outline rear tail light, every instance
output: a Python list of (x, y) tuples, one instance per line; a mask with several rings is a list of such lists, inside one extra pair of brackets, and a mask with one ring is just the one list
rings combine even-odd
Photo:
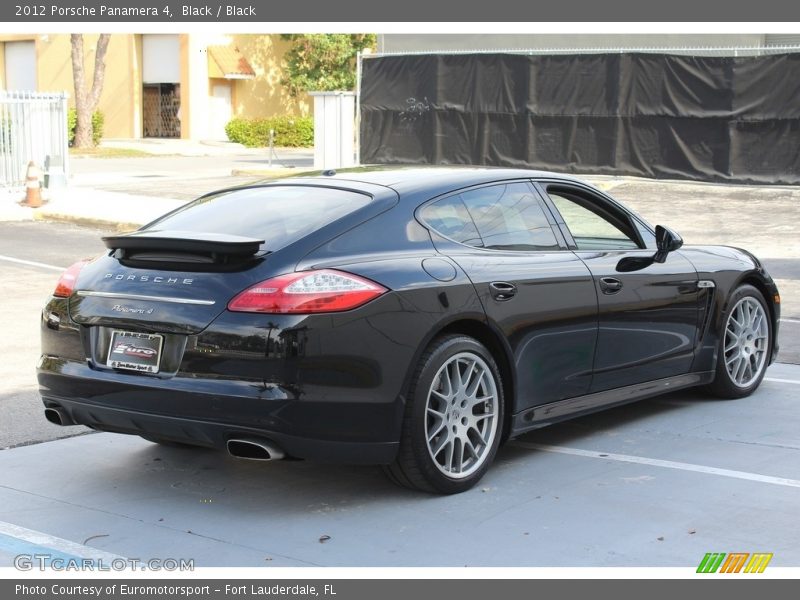
[(55, 289), (53, 295), (57, 297), (69, 297), (72, 293), (79, 273), (84, 266), (91, 261), (87, 259), (75, 263), (69, 267), (63, 272), (58, 281)]
[(356, 308), (374, 299), (389, 290), (373, 282), (352, 274), (330, 270), (315, 270), (282, 275), (256, 284), (234, 297), (228, 304), (228, 310), (238, 312), (278, 313), (283, 314), (306, 314), (344, 311)]

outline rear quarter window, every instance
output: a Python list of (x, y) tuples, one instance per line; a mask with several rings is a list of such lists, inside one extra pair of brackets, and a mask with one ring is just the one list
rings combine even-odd
[(223, 192), (199, 199), (151, 224), (148, 229), (219, 233), (262, 239), (266, 241), (265, 248), (273, 251), (281, 248), (348, 214), (366, 206), (373, 199), (369, 195), (353, 191), (313, 186), (268, 186)]
[(420, 217), (430, 228), (447, 237), (460, 243), (472, 246), (482, 246), (483, 243), (471, 217), (459, 195), (454, 195), (425, 206), (420, 213)]
[(495, 250), (525, 251), (560, 250), (559, 245), (546, 214), (544, 205), (533, 193), (527, 183), (513, 182), (506, 184), (492, 184), (452, 195), (424, 206), (419, 215), (429, 228), (451, 239), (466, 245)]

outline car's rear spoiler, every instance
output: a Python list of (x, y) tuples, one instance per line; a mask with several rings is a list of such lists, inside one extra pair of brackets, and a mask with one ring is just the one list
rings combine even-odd
[(118, 235), (106, 236), (102, 239), (108, 249), (115, 250), (122, 250), (126, 252), (158, 251), (169, 252), (213, 254), (244, 257), (256, 254), (261, 246), (265, 241), (256, 239), (233, 235), (205, 232), (144, 230)]

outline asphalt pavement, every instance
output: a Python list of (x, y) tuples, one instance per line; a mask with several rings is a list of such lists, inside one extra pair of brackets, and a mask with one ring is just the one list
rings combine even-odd
[(39, 321), (41, 309), (51, 293), (62, 270), (77, 260), (98, 255), (104, 248), (100, 239), (103, 232), (67, 224), (47, 224), (39, 222), (22, 222), (18, 223), (0, 223), (0, 272), (8, 287), (8, 293), (3, 302), (3, 309), (0, 313), (0, 329), (6, 342), (0, 354), (0, 448), (41, 442), (89, 431), (83, 427), (70, 427), (62, 431), (42, 420), (41, 407), (35, 375), (35, 368), (39, 353)]

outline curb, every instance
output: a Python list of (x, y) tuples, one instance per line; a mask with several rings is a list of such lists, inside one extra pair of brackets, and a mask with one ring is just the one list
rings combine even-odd
[(229, 141), (205, 140), (200, 140), (197, 142), (201, 145), (212, 147), (227, 148), (239, 151), (240, 150), (246, 150), (247, 148), (243, 144)]
[(48, 213), (36, 210), (33, 214), (33, 221), (43, 221), (67, 223), (82, 226), (116, 230), (118, 232), (135, 230), (141, 227), (144, 223), (129, 223), (103, 219), (73, 215), (54, 213)]
[(619, 186), (624, 184), (624, 182), (606, 181), (601, 182), (593, 182), (592, 185), (599, 190), (607, 192)]
[(233, 169), (230, 176), (251, 176), (260, 177), (264, 179), (280, 179), (289, 176), (299, 176), (317, 172), (312, 169), (294, 168), (256, 169)]

